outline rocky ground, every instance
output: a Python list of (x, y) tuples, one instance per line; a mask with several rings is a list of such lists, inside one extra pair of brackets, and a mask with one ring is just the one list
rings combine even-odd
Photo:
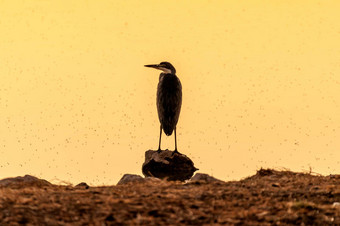
[(255, 175), (240, 181), (224, 182), (211, 180), (204, 178), (187, 182), (170, 182), (154, 179), (149, 180), (141, 179), (115, 186), (95, 187), (88, 187), (85, 183), (78, 186), (61, 186), (53, 185), (46, 181), (27, 176), (26, 179), (0, 181), (0, 225), (17, 225), (21, 224), (30, 225), (117, 225), (134, 224), (155, 225), (205, 225), (218, 224), (241, 225), (340, 225), (340, 175), (322, 176), (284, 171), (267, 170), (261, 169)]

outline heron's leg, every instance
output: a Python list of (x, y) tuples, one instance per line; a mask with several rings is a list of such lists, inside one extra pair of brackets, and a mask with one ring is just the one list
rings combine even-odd
[(176, 126), (174, 130), (175, 140), (175, 149), (173, 153), (174, 155), (174, 153), (178, 153), (179, 155), (179, 153), (177, 149), (177, 141), (176, 130)]
[(161, 141), (162, 129), (162, 125), (160, 125), (160, 132), (159, 143), (158, 152), (162, 151), (161, 150), (160, 145), (161, 147)]
[(177, 152), (177, 143), (176, 130), (176, 126), (174, 130), (175, 140), (175, 152)]

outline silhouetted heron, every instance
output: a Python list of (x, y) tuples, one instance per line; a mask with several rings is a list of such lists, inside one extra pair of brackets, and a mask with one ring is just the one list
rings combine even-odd
[(182, 100), (182, 88), (181, 83), (179, 79), (176, 75), (176, 70), (172, 64), (168, 62), (161, 62), (160, 64), (150, 65), (145, 65), (145, 67), (150, 67), (164, 71), (159, 75), (159, 81), (157, 89), (157, 105), (158, 115), (160, 123), (160, 132), (158, 152), (161, 150), (161, 141), (162, 129), (167, 136), (171, 135), (174, 130), (175, 137), (175, 153), (178, 153), (177, 148), (176, 127), (179, 117), (181, 108)]

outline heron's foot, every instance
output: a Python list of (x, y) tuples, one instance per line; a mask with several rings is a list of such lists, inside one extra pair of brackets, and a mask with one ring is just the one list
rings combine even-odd
[(177, 149), (175, 149), (172, 154), (172, 157), (175, 153), (178, 154), (182, 154), (180, 153), (179, 153)]
[(161, 153), (161, 149), (159, 147), (157, 151), (158, 154)]

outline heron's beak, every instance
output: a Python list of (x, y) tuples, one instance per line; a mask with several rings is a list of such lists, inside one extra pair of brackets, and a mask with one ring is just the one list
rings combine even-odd
[(145, 67), (149, 67), (157, 69), (161, 68), (160, 67), (160, 65), (158, 64), (152, 64), (150, 65), (144, 65)]

